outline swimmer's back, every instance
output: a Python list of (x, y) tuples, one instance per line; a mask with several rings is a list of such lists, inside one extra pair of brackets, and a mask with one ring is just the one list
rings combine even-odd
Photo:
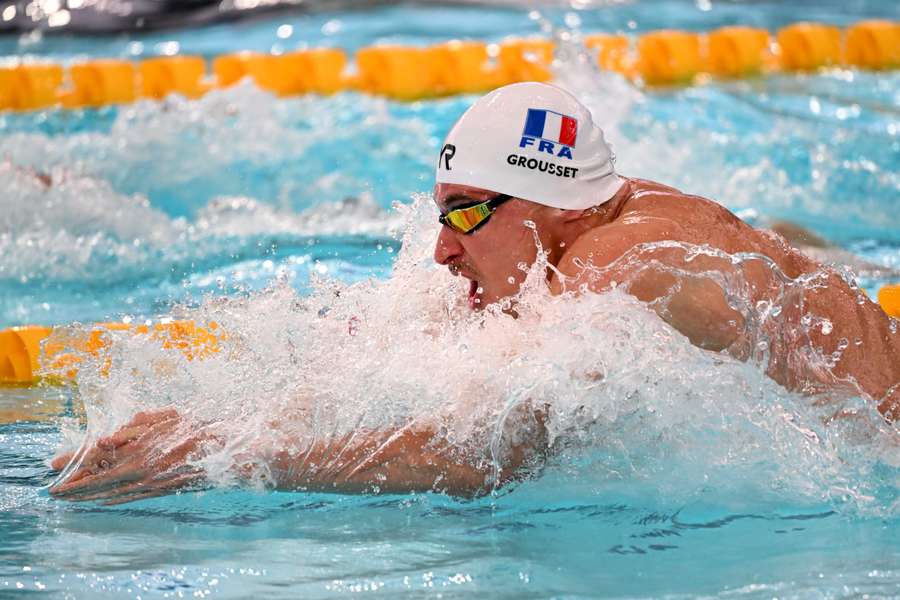
[[(815, 282), (804, 284), (805, 293), (784, 306), (784, 328), (771, 341), (771, 361), (768, 371), (773, 378), (790, 389), (812, 392), (819, 390), (818, 384), (844, 382), (852, 387), (857, 385), (879, 403), (879, 408), (889, 419), (900, 410), (900, 329), (880, 307), (853, 288), (835, 271), (827, 269), (788, 244), (780, 235), (751, 227), (718, 203), (698, 196), (686, 195), (676, 189), (650, 181), (629, 178), (629, 191), (613, 222), (584, 234), (583, 238), (601, 238), (606, 227), (617, 235), (631, 231), (627, 236), (637, 243), (670, 240), (720, 249), (730, 254), (747, 252), (763, 255), (771, 259), (788, 278), (795, 279), (808, 275), (818, 274)], [(784, 289), (771, 270), (758, 263), (745, 269), (753, 301), (783, 302), (779, 291)], [(821, 356), (837, 357), (834, 366), (825, 369), (797, 358), (800, 345), (814, 347)], [(813, 315), (828, 322), (826, 327), (799, 327), (800, 317), (805, 314)]]
[(666, 220), (672, 223), (675, 234), (672, 239), (696, 245), (707, 245), (732, 254), (745, 252), (761, 254), (772, 259), (787, 276), (793, 278), (816, 270), (821, 266), (787, 244), (784, 239), (767, 231), (757, 230), (741, 220), (726, 208), (718, 203), (703, 197), (685, 194), (677, 189), (654, 182), (640, 179), (629, 179), (630, 192), (615, 222), (636, 223), (645, 220)]

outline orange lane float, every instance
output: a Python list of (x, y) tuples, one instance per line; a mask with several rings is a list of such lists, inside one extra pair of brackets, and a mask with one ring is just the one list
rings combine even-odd
[(709, 73), (718, 77), (735, 78), (757, 75), (772, 64), (773, 55), (770, 50), (771, 41), (768, 31), (756, 28), (734, 26), (720, 28), (709, 33), (706, 38), (706, 67)]
[(638, 40), (638, 70), (640, 75), (647, 84), (656, 85), (686, 84), (691, 82), (702, 70), (699, 35), (691, 32), (671, 30), (665, 30), (645, 34)]
[(72, 65), (69, 71), (72, 83), (72, 90), (62, 93), (60, 97), (63, 105), (68, 108), (81, 107), (98, 107), (106, 105), (123, 104), (134, 102), (137, 94), (136, 81), (136, 70), (133, 62), (121, 60), (96, 60)]
[(10, 108), (16, 110), (32, 110), (50, 107), (58, 103), (58, 91), (64, 79), (64, 72), (61, 65), (40, 63), (38, 64), (24, 64), (8, 67), (0, 67), (0, 108)]
[(501, 43), (499, 51), (499, 62), (506, 74), (506, 83), (525, 81), (548, 81), (553, 77), (550, 68), (554, 53), (554, 43), (550, 40), (540, 38), (511, 39)]
[(499, 60), (499, 46), (477, 42), (465, 42), (456, 40), (429, 48), (429, 57), (436, 75), (436, 91), (441, 95), (448, 95), (464, 93), (483, 93), (507, 83), (508, 77)]
[(822, 24), (805, 22), (791, 25), (778, 31), (777, 38), (781, 54), (781, 67), (787, 71), (809, 71), (840, 64), (841, 60), (841, 31), (836, 27)]
[(895, 318), (900, 318), (900, 285), (888, 285), (879, 289), (877, 297), (878, 302), (885, 312)]
[[(0, 110), (35, 110), (58, 106), (69, 108), (106, 106), (131, 102), (139, 98), (161, 99), (173, 93), (196, 99), (214, 87), (228, 87), (248, 76), (260, 87), (281, 97), (310, 93), (329, 94), (344, 90), (356, 90), (401, 100), (415, 100), (461, 93), (480, 93), (516, 81), (550, 81), (555, 46), (552, 40), (542, 38), (507, 39), (498, 44), (456, 40), (428, 47), (378, 46), (359, 49), (354, 58), (355, 71), (348, 70), (348, 56), (341, 49), (325, 48), (293, 51), (281, 54), (242, 52), (213, 58), (208, 76), (206, 60), (198, 56), (160, 56), (136, 62), (121, 60), (95, 60), (76, 63), (67, 70), (58, 64), (13, 62), (0, 67)], [(652, 85), (682, 85), (704, 80), (709, 76), (732, 78), (760, 75), (775, 70), (808, 71), (837, 66), (850, 66), (872, 70), (900, 68), (900, 21), (870, 20), (857, 23), (843, 30), (827, 24), (802, 22), (783, 27), (773, 38), (765, 29), (737, 26), (723, 27), (707, 33), (667, 30), (631, 35), (600, 33), (585, 36), (584, 41), (600, 67)]]
[(47, 327), (33, 326), (11, 328), (0, 332), (0, 382), (9, 383), (34, 383), (34, 373), (39, 369), (40, 343), (50, 335), (51, 329)]
[(281, 97), (296, 95), (306, 92), (303, 80), (299, 75), (298, 65), (294, 55), (273, 55), (254, 53), (242, 53), (217, 58), (213, 63), (213, 68), (218, 86), (228, 86), (246, 77), (250, 77), (256, 84), (260, 88)]
[(436, 72), (429, 51), (424, 48), (400, 46), (377, 46), (360, 49), (356, 54), (357, 76), (356, 84), (361, 91), (403, 100), (414, 100), (435, 95)]
[(597, 64), (604, 70), (617, 72), (629, 77), (634, 77), (636, 73), (636, 67), (634, 58), (631, 52), (631, 46), (628, 38), (623, 35), (595, 34), (585, 36), (584, 43), (587, 48), (597, 53)]
[(857, 23), (848, 29), (846, 35), (846, 62), (850, 65), (873, 70), (890, 69), (900, 67), (900, 23), (881, 20), (873, 20)]
[[(29, 326), (15, 327), (0, 331), (0, 384), (31, 385), (39, 381), (42, 373), (50, 373), (49, 383), (73, 379), (77, 374), (79, 365), (87, 356), (100, 357), (102, 351), (109, 346), (109, 331), (124, 331), (139, 335), (148, 335), (165, 349), (177, 349), (189, 360), (206, 358), (220, 351), (222, 342), (228, 337), (215, 321), (202, 326), (186, 319), (153, 324), (97, 323), (88, 330), (54, 329), (42, 326)], [(900, 284), (883, 286), (878, 290), (877, 301), (889, 316), (900, 318)], [(111, 363), (107, 356), (100, 370), (105, 374)]]
[(162, 99), (173, 93), (180, 94), (189, 98), (200, 98), (210, 87), (203, 82), (206, 71), (206, 65), (203, 57), (193, 56), (163, 56), (144, 60), (140, 64), (139, 72), (140, 76), (140, 92), (142, 97), (156, 99)]
[(148, 335), (165, 349), (178, 349), (187, 359), (203, 358), (218, 352), (225, 335), (214, 321), (202, 327), (191, 321), (171, 321), (154, 324), (97, 323), (88, 330), (55, 330), (47, 327), (35, 326), (14, 327), (0, 332), (0, 383), (13, 384), (35, 384), (43, 371), (64, 379), (71, 379), (77, 375), (78, 367), (86, 356), (99, 357), (101, 351), (109, 346), (109, 331), (128, 331), (136, 335)]
[(212, 65), (217, 87), (226, 87), (236, 83), (245, 77), (250, 77), (261, 88), (281, 96), (287, 96), (308, 93), (330, 94), (339, 91), (345, 86), (344, 75), (346, 56), (340, 49), (317, 49), (272, 55), (245, 52), (221, 56), (214, 59)]

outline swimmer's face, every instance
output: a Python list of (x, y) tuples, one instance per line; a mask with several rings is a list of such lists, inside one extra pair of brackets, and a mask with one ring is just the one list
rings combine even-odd
[[(552, 231), (553, 209), (513, 197), (499, 206), (484, 225), (469, 234), (461, 233), (445, 225), (441, 227), (434, 253), (435, 262), (449, 267), (452, 273), (470, 279), (469, 303), (472, 308), (479, 309), (517, 293), (527, 274), (518, 267), (523, 263), (529, 266), (536, 260), (535, 230), (525, 225), (526, 220), (534, 223), (543, 244), (550, 243), (545, 237)], [(456, 184), (437, 184), (434, 191), (435, 202), (442, 214), (461, 206), (487, 200), (495, 196), (497, 192)]]

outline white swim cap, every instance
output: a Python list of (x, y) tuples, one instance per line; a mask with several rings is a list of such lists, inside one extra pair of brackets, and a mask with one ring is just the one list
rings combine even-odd
[(590, 111), (569, 93), (553, 85), (533, 82), (506, 85), (489, 93), (474, 103), (453, 126), (441, 150), (436, 175), (436, 182), (458, 184), (481, 188), (561, 209), (584, 209), (601, 204), (614, 196), (624, 182), (614, 171), (610, 146), (606, 143), (602, 130), (593, 123)]

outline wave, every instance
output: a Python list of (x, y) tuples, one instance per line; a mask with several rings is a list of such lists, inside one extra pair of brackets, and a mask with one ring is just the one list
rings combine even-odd
[(249, 197), (217, 197), (198, 211), (195, 219), (175, 218), (156, 208), (142, 195), (125, 196), (116, 192), (107, 182), (58, 168), (44, 173), (0, 162), (0, 178), (6, 190), (0, 199), (0, 280), (33, 284), (41, 281), (68, 282), (94, 286), (138, 279), (149, 280), (189, 272), (204, 264), (208, 269), (235, 262), (240, 255), (261, 253), (255, 250), (265, 242), (263, 254), (273, 245), (288, 248), (326, 237), (362, 237), (373, 243), (387, 239), (390, 231), (398, 226), (397, 219), (378, 205), (368, 194), (334, 203), (321, 204), (300, 212), (279, 209)]

